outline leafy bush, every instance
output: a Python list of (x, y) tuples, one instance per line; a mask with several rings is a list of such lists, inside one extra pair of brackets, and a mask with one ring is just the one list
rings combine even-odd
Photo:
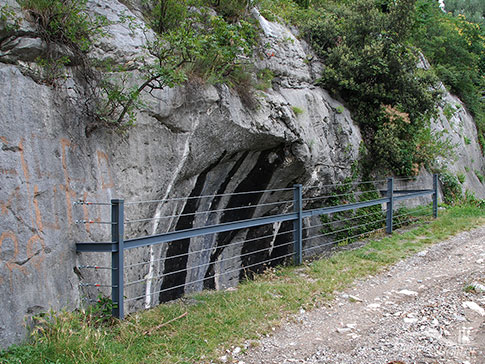
[[(485, 101), (481, 95), (485, 85), (485, 31), (480, 25), (466, 20), (463, 15), (455, 16), (442, 12), (437, 2), (432, 0), (418, 0), (415, 13), (415, 26), (413, 30), (413, 42), (419, 46), (437, 74), (449, 90), (459, 96), (465, 103), (474, 116), (479, 134), (480, 145), (485, 148)], [(448, 0), (447, 5), (452, 2)]]
[[(430, 117), (435, 113), (437, 96), (437, 80), (432, 72), (417, 68), (418, 52), (410, 46), (408, 41), (412, 26), (412, 17), (414, 1), (408, 0), (397, 2), (382, 2), (385, 7), (373, 0), (356, 0), (347, 5), (327, 5), (325, 14), (313, 19), (305, 28), (304, 33), (326, 65), (319, 84), (343, 98), (347, 103), (360, 125), (369, 150), (365, 163), (367, 170), (378, 170), (391, 171), (400, 175), (411, 175), (417, 171), (421, 165), (428, 164), (441, 153), (435, 138), (423, 138), (422, 131), (428, 127)], [(417, 148), (419, 144), (422, 148), (426, 147), (427, 153), (421, 153)], [(428, 147), (425, 143), (435, 146)]]
[(448, 172), (444, 172), (439, 175), (439, 177), (442, 187), (443, 197), (444, 203), (449, 205), (453, 205), (461, 201), (463, 197), (463, 191), (460, 183), (457, 177), (453, 175)]
[(485, 177), (480, 171), (476, 170), (475, 171), (474, 170), (475, 174), (479, 180), (482, 184), (485, 182)]
[(87, 68), (87, 60), (86, 55), (93, 45), (95, 39), (105, 34), (102, 28), (108, 24), (106, 17), (101, 16), (91, 17), (86, 11), (87, 0), (16, 0), (28, 14), (29, 20), (35, 24), (39, 35), (46, 44), (46, 52), (36, 60), (42, 70), (39, 75), (44, 82), (51, 84), (55, 83), (58, 78), (62, 78), (65, 66), (75, 63)]

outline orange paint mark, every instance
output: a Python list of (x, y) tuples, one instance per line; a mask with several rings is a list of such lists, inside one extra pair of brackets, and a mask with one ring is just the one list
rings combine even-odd
[(0, 215), (3, 215), (8, 213), (8, 209), (11, 207), (11, 203), (12, 201), (10, 197), (9, 201), (5, 202), (0, 200), (0, 207), (1, 211)]
[[(109, 165), (109, 160), (108, 155), (104, 152), (99, 150), (97, 151), (98, 163), (98, 168), (100, 172), (101, 177), (102, 189), (114, 188), (114, 183), (112, 179), (111, 173)], [(103, 161), (105, 162), (106, 166), (108, 181), (103, 180), (103, 175), (102, 172), (101, 174)]]
[(5, 138), (7, 137), (1, 136), (0, 135), (0, 139), (3, 143), (8, 144), (9, 144), (7, 139)]
[[(45, 243), (43, 239), (38, 235), (36, 234), (30, 238), (27, 244), (27, 257), (37, 270), (40, 270), (42, 263), (45, 259)], [(40, 248), (40, 253), (38, 253), (38, 250), (34, 252), (34, 243), (37, 242)]]
[(65, 189), (66, 203), (68, 223), (71, 225), (73, 224), (72, 209), (71, 211), (72, 205), (71, 200), (70, 181), (71, 179), (67, 167), (66, 148), (71, 147), (71, 142), (63, 137), (60, 142), (61, 142), (62, 157), (61, 158), (63, 173), (64, 171), (65, 182), (64, 191)]
[[(12, 278), (13, 270), (16, 269), (20, 271), (25, 275), (27, 275), (27, 270), (22, 266), (17, 263), (16, 262), (19, 251), (18, 242), (16, 234), (12, 231), (4, 231), (0, 236), (0, 251), (5, 240), (8, 239), (12, 241), (13, 245), (13, 251), (14, 249), (13, 255), (11, 259), (5, 263), (6, 267), (10, 270), (11, 278)], [(11, 286), (12, 290), (12, 280), (10, 278)]]
[(38, 229), (41, 232), (43, 232), (43, 226), (41, 214), (36, 196), (37, 196), (39, 192), (38, 187), (37, 185), (34, 185), (34, 196), (33, 201), (35, 213), (35, 218)]

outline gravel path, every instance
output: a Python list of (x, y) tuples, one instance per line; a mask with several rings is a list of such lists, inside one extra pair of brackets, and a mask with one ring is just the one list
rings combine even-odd
[(271, 336), (262, 338), (260, 342), (245, 350), (233, 349), (233, 362), (241, 364), (294, 363), (371, 364), (452, 363), (485, 364), (485, 225), (469, 232), (464, 232), (396, 264), (384, 273), (357, 282), (349, 289), (339, 295), (328, 307), (322, 307), (309, 312), (301, 311), (294, 321), (283, 323)]

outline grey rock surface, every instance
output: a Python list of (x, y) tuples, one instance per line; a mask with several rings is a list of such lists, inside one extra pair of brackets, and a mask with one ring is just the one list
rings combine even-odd
[[(106, 202), (113, 198), (123, 198), (127, 201), (156, 200), (194, 195), (224, 194), (241, 191), (286, 188), (298, 182), (308, 186), (338, 182), (350, 175), (352, 163), (357, 159), (361, 136), (348, 111), (336, 112), (342, 105), (313, 84), (320, 65), (308, 61), (309, 48), (283, 26), (267, 21), (255, 12), (263, 30), (263, 42), (271, 44), (271, 53), (254, 61), (258, 69), (270, 68), (276, 75), (271, 88), (258, 95), (258, 109), (247, 109), (236, 92), (226, 86), (190, 85), (163, 90), (153, 97), (144, 94), (146, 108), (138, 114), (137, 124), (124, 136), (102, 129), (96, 129), (87, 137), (85, 133), (87, 120), (74, 101), (79, 97), (81, 86), (75, 78), (68, 78), (62, 87), (54, 88), (38, 83), (22, 72), (42, 46), (40, 39), (33, 37), (28, 21), (21, 24), (24, 35), (15, 40), (20, 45), (0, 54), (0, 303), (0, 346), (4, 347), (25, 338), (24, 319), (50, 309), (75, 308), (100, 294), (109, 295), (109, 288), (80, 288), (79, 283), (109, 283), (109, 270), (77, 269), (83, 265), (109, 266), (109, 255), (78, 254), (75, 250), (76, 241), (109, 241), (109, 226), (101, 224), (76, 224), (76, 220), (109, 221), (109, 206), (73, 205), (77, 200)], [(240, 278), (239, 266), (250, 264), (239, 254), (251, 248), (240, 242), (263, 234), (271, 237), (262, 241), (260, 246), (270, 248), (262, 260), (272, 256), (282, 242), (275, 237), (288, 226), (275, 225), (224, 236), (228, 246), (216, 249), (223, 242), (210, 235), (186, 242), (130, 251), (126, 258), (125, 265), (150, 262), (127, 269), (126, 281), (142, 281), (126, 287), (126, 295), (130, 298), (141, 297), (127, 302), (129, 310), (144, 308), (179, 295), (206, 287), (221, 289), (236, 285)], [(125, 234), (129, 237), (158, 233), (189, 226), (199, 226), (289, 210), (291, 205), (259, 207), (239, 216), (221, 212), (208, 215), (200, 213), (209, 209), (221, 210), (241, 202), (229, 197), (210, 197), (193, 206), (184, 201), (126, 205), (127, 220), (154, 219), (140, 222), (127, 222)], [(102, 39), (92, 53), (93, 57), (136, 65), (147, 34), (140, 30), (133, 31), (123, 25), (115, 24), (108, 29), (112, 36)], [(484, 170), (485, 163), (476, 142), (476, 134), (471, 117), (463, 107), (454, 116), (453, 136), (456, 141), (465, 134), (472, 143), (460, 147), (456, 170), (469, 166), (465, 185), (481, 196), (484, 187), (472, 174), (474, 170)], [(94, 14), (102, 14), (115, 21), (124, 13), (138, 24), (143, 25), (141, 17), (120, 2), (91, 0), (88, 5)], [(185, 276), (174, 274), (170, 280), (159, 279), (163, 272), (176, 271), (169, 257), (188, 252), (200, 252), (189, 255), (183, 265), (192, 267)], [(290, 192), (257, 196), (251, 203), (269, 203), (293, 198)], [(184, 213), (197, 213), (193, 219), (159, 218)], [(180, 291), (152, 294), (179, 283), (183, 286)], [(444, 120), (435, 123), (437, 128), (449, 128)], [(423, 172), (422, 180), (428, 182), (431, 176)], [(450, 102), (459, 103), (449, 95)]]

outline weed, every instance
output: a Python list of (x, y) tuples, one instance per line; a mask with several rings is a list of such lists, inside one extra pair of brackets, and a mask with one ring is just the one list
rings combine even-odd
[(336, 109), (336, 113), (338, 114), (342, 114), (344, 111), (345, 110), (343, 106), (340, 105), (340, 107), (339, 105)]
[(264, 91), (271, 88), (272, 86), (272, 80), (274, 79), (274, 75), (273, 71), (267, 68), (258, 71), (257, 74), (257, 78), (258, 82), (255, 87), (257, 90)]
[(485, 180), (485, 177), (480, 171), (476, 170), (475, 171), (474, 170), (475, 174), (481, 183), (483, 184)]
[(296, 116), (298, 116), (302, 114), (303, 114), (304, 110), (301, 108), (297, 106), (292, 106), (291, 108), (293, 112)]
[(457, 178), (460, 183), (462, 184), (464, 183), (466, 178), (465, 174), (460, 172), (460, 173), (457, 174)]

